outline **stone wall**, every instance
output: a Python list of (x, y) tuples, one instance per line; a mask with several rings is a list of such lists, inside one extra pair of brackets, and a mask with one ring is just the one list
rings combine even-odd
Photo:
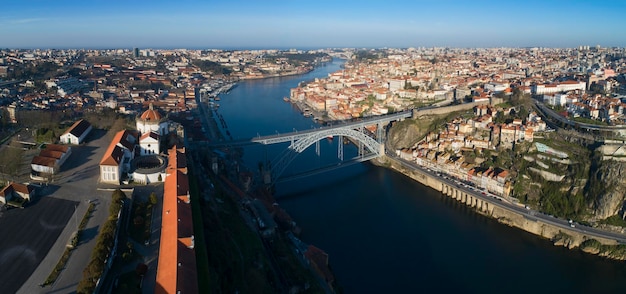
[[(447, 185), (438, 178), (417, 170), (406, 168), (398, 160), (385, 156), (377, 159), (378, 163), (397, 171), (407, 176), (420, 183), (471, 207), (475, 208), (477, 212), (496, 219), (501, 223), (524, 230), (531, 233), (548, 239), (558, 246), (564, 246), (571, 249), (580, 247), (582, 243), (588, 240), (593, 239), (603, 246), (611, 246), (618, 245), (617, 240), (588, 236), (577, 231), (564, 228), (558, 227), (540, 220), (533, 220), (529, 219), (523, 214), (497, 206), (487, 201), (484, 201), (453, 187)], [(620, 255), (616, 256), (604, 255), (600, 251), (600, 255), (610, 258), (624, 260), (626, 256)], [(593, 254), (599, 254), (594, 250), (590, 250), (586, 247), (583, 251)]]

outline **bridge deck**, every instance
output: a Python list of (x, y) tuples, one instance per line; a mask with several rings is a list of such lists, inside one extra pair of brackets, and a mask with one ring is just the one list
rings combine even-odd
[(214, 142), (207, 144), (211, 147), (240, 146), (244, 145), (259, 144), (266, 145), (294, 141), (308, 136), (314, 133), (335, 129), (346, 129), (344, 128), (354, 129), (376, 124), (385, 123), (411, 117), (413, 112), (411, 110), (401, 112), (380, 116), (366, 118), (355, 121), (340, 123), (328, 126), (324, 126), (319, 128), (292, 132), (280, 134), (255, 137), (246, 139), (218, 142)]

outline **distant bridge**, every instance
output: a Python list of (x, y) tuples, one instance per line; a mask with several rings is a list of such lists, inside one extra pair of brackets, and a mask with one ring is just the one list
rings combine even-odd
[[(264, 179), (265, 183), (269, 184), (278, 180), (290, 163), (301, 153), (312, 145), (316, 145), (316, 151), (319, 155), (319, 141), (329, 137), (339, 137), (338, 152), (338, 158), (343, 161), (343, 137), (348, 137), (359, 143), (359, 155), (349, 161), (354, 162), (360, 162), (369, 160), (380, 156), (384, 154), (384, 126), (390, 122), (397, 121), (412, 117), (413, 111), (409, 110), (401, 112), (385, 115), (361, 119), (322, 127), (314, 129), (266, 136), (260, 136), (248, 139), (208, 143), (208, 146), (212, 148), (242, 146), (256, 144), (270, 145), (279, 143), (290, 142), (290, 145), (275, 159), (269, 164), (269, 170), (265, 172)], [(365, 127), (376, 125), (376, 134), (370, 133)], [(349, 164), (346, 161), (336, 166), (344, 166)], [(370, 153), (365, 154), (364, 146)], [(310, 171), (307, 175), (313, 174)]]

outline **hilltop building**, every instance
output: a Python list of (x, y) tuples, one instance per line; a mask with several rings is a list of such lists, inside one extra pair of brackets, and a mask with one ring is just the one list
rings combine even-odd
[(164, 169), (167, 162), (166, 158), (160, 156), (163, 140), (169, 133), (169, 121), (157, 110), (150, 104), (149, 109), (143, 112), (136, 120), (137, 131), (126, 130), (118, 132), (110, 144), (100, 163), (100, 179), (101, 183), (118, 184), (123, 181), (126, 182), (133, 181), (146, 184), (154, 182), (162, 181), (165, 177)]

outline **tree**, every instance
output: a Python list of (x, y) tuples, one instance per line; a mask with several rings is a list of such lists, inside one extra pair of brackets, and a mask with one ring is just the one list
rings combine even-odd
[(149, 197), (149, 201), (152, 205), (156, 205), (158, 203), (158, 199), (155, 193), (153, 192), (152, 192)]

